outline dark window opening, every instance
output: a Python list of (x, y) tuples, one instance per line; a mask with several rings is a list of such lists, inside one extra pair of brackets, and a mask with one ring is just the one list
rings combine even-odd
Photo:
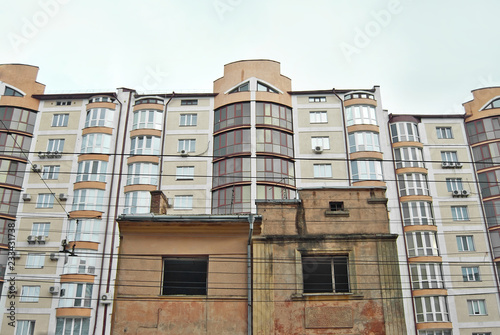
[(162, 291), (162, 295), (207, 295), (207, 281), (208, 261), (208, 257), (175, 257), (177, 258), (170, 257), (168, 258), (164, 258), (164, 273)]
[(346, 293), (350, 292), (348, 273), (348, 256), (302, 256), (303, 288), (303, 293)]
[(247, 82), (235, 88), (229, 92), (229, 94), (236, 93), (236, 92), (240, 92), (249, 91), (249, 83)]
[(329, 210), (332, 211), (344, 211), (344, 202), (329, 202)]
[(198, 105), (198, 100), (194, 99), (190, 99), (192, 100), (181, 100), (181, 105)]
[(4, 95), (6, 96), (10, 96), (23, 97), (24, 95), (18, 91), (13, 89), (9, 87), (5, 87)]

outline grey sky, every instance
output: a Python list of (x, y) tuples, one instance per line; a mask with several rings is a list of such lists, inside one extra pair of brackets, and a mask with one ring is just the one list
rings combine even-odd
[(0, 12), (0, 63), (25, 63), (40, 67), (39, 81), (47, 85), (48, 92), (128, 87), (150, 91), (204, 92), (211, 91), (213, 81), (223, 75), (223, 65), (236, 60), (260, 58), (272, 59), (281, 62), (281, 72), (292, 79), (292, 89), (297, 90), (340, 88), (369, 88), (375, 85), (381, 85), (383, 106), (392, 113), (460, 113), (462, 103), (470, 99), (470, 90), (480, 87), (500, 85), (499, 49), (497, 45), (499, 1), (491, 0), (468, 1), (366, 0), (297, 1), (247, 0), (144, 0), (140, 1), (52, 0), (25, 0), (11, 2)]

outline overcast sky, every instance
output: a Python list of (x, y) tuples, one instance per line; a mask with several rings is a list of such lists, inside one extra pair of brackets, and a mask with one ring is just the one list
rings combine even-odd
[(222, 76), (224, 64), (243, 59), (272, 59), (281, 62), (281, 73), (292, 79), (292, 90), (358, 88), (370, 88), (374, 85), (381, 85), (383, 107), (393, 113), (463, 113), (461, 103), (471, 99), (470, 90), (486, 86), (500, 86), (499, 49), (498, 45), (500, 0), (456, 0), (452, 1), (400, 0), (311, 0), (307, 1), (289, 0), (119, 0), (23, 0), (9, 2), (0, 13), (0, 63), (23, 63), (40, 67), (38, 81), (48, 86), (46, 92), (78, 92), (125, 87), (146, 91), (211, 92), (213, 81)]

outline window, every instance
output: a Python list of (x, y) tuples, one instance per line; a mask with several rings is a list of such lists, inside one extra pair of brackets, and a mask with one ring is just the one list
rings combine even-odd
[(383, 180), (382, 162), (377, 160), (352, 160), (351, 163), (352, 177), (354, 182), (365, 180)]
[(314, 164), (314, 177), (317, 178), (331, 178), (332, 176), (332, 171), (331, 164)]
[(352, 94), (347, 94), (344, 96), (344, 100), (357, 99), (357, 98), (370, 99), (374, 100), (374, 96), (373, 94), (363, 93), (354, 93)]
[(78, 182), (87, 181), (91, 181), (106, 182), (106, 176), (107, 166), (108, 162), (104, 161), (100, 161), (96, 160), (97, 161), (82, 161), (78, 163), (78, 167), (76, 181)]
[(194, 139), (180, 139), (182, 140), (178, 140), (178, 147), (177, 152), (183, 152), (181, 151), (188, 152), (195, 152), (196, 148), (196, 140)]
[(467, 300), (469, 315), (487, 315), (486, 308), (485, 300)]
[(453, 138), (451, 127), (436, 127), (437, 134), (437, 138), (440, 139), (449, 139)]
[(410, 264), (410, 271), (413, 289), (426, 289), (443, 288), (443, 279), (440, 264), (434, 263), (422, 263), (420, 264)]
[(111, 103), (115, 101), (115, 99), (110, 97), (104, 96), (99, 96), (101, 97), (96, 97), (89, 99), (89, 103), (102, 102), (111, 102)]
[[(291, 185), (295, 185), (294, 172), (294, 163), (284, 158), (268, 157), (259, 157), (257, 160), (257, 181), (266, 181)], [(238, 158), (242, 161), (241, 165), (237, 160), (233, 161), (237, 164), (236, 168), (245, 172), (239, 175), (246, 177), (246, 180), (250, 181), (250, 165), (249, 158)], [(226, 171), (226, 176), (232, 169), (232, 165), (230, 161), (226, 160), (230, 164), (226, 164)], [(232, 178), (227, 178), (225, 182), (234, 182)]]
[(93, 108), (88, 110), (84, 127), (113, 127), (114, 125), (113, 121), (114, 117), (114, 112), (112, 109), (104, 108)]
[(360, 124), (367, 124), (376, 125), (378, 124), (376, 114), (375, 107), (367, 105), (355, 105), (347, 107), (345, 110), (346, 114), (346, 120), (347, 126), (350, 126)]
[(393, 143), (404, 141), (409, 141), (416, 142), (420, 141), (418, 129), (418, 125), (416, 123), (406, 122), (399, 122), (390, 125), (391, 129), (392, 139)]
[(287, 107), (273, 103), (257, 102), (256, 105), (256, 124), (266, 124), (287, 129), (289, 130), (293, 130), (292, 113), (291, 109)]
[(315, 256), (303, 255), (302, 260), (303, 288), (303, 293), (346, 293), (350, 292), (348, 262), (348, 255)]
[(69, 106), (71, 105), (71, 101), (57, 101), (56, 104), (56, 106)]
[[(256, 129), (257, 141), (257, 152), (269, 152), (283, 155), (291, 157), (294, 155), (293, 148), (293, 138), (291, 134), (277, 130), (273, 129)], [(245, 141), (243, 149), (247, 152), (250, 152), (250, 136), (245, 134), (249, 134), (249, 129), (248, 132), (245, 128), (241, 141)], [(214, 154), (215, 156), (215, 149)]]
[[(250, 152), (250, 129), (238, 129), (219, 134), (214, 137), (214, 156), (218, 157), (221, 156), (230, 155), (235, 153)], [(257, 129), (257, 133), (258, 131), (261, 129)]]
[(46, 238), (49, 234), (50, 227), (50, 223), (33, 223), (31, 233), (31, 235), (40, 236), (46, 236)]
[(30, 133), (33, 133), (34, 129), (34, 125), (36, 121), (37, 113), (25, 109), (13, 107), (0, 107), (0, 120), (3, 120), (0, 124), (0, 129), (18, 130)]
[(92, 298), (93, 284), (85, 283), (62, 283), (61, 287), (61, 291), (59, 301), (59, 307), (91, 307)]
[(208, 258), (209, 257), (168, 257), (163, 259), (163, 276), (162, 295), (207, 295)]
[(18, 157), (22, 157), (24, 159), (29, 151), (32, 139), (30, 137), (19, 134), (10, 133), (4, 132), (0, 132), (0, 154)]
[(72, 211), (81, 210), (88, 210), (103, 211), (104, 199), (104, 195), (105, 191), (100, 189), (78, 189), (74, 191), (74, 195), (72, 207)]
[(458, 190), (460, 191), (464, 189), (463, 186), (462, 182), (462, 178), (446, 178), (447, 190), (450, 192), (454, 192), (452, 191)]
[(449, 317), (447, 308), (446, 299), (444, 296), (427, 296), (425, 297), (414, 297), (416, 311), (417, 321), (418, 323), (423, 322), (449, 322)]
[(127, 185), (138, 184), (142, 184), (157, 185), (158, 181), (158, 164), (150, 163), (131, 163), (128, 167)]
[(310, 123), (327, 123), (327, 112), (325, 111), (311, 111), (310, 114)]
[(65, 139), (49, 139), (48, 141), (47, 152), (62, 152), (64, 148)]
[(269, 200), (274, 200), (279, 199), (281, 200), (286, 199), (296, 199), (295, 191), (288, 188), (277, 186), (261, 185), (257, 185), (257, 195), (256, 199)]
[(24, 95), (18, 91), (14, 89), (9, 87), (5, 87), (4, 94), (6, 96), (10, 96), (23, 97)]
[(249, 91), (249, 82), (245, 82), (247, 83), (242, 84), (239, 86), (228, 92), (230, 94), (234, 93), (239, 92)]
[(131, 155), (159, 155), (160, 151), (160, 137), (154, 136), (136, 136), (131, 139)]
[(418, 231), (416, 232), (407, 232), (406, 237), (408, 252), (409, 257), (426, 256), (439, 256), (439, 252), (437, 244), (436, 232), (425, 231), (425, 232)]
[(151, 195), (149, 191), (135, 191), (126, 193), (125, 197), (125, 201), (124, 214), (139, 214), (150, 213)]
[(492, 101), (487, 105), (483, 108), (483, 110), (496, 108), (500, 108), (500, 98), (497, 98)]
[(467, 131), (470, 143), (474, 144), (482, 141), (496, 139), (500, 134), (500, 117), (491, 117), (467, 123)]
[(57, 318), (57, 321), (55, 335), (89, 335), (89, 330), (90, 318)]
[(427, 330), (419, 330), (418, 335), (452, 335), (452, 330), (450, 329), (435, 329), (429, 330), (425, 329)]
[[(228, 158), (215, 162), (213, 166), (214, 175), (213, 182), (213, 187), (215, 187), (230, 183), (232, 184), (238, 182), (251, 180), (250, 168), (251, 168), (250, 158), (242, 157), (236, 157), (232, 158)], [(279, 180), (286, 177), (278, 173), (281, 171), (275, 171), (269, 167), (270, 163), (266, 158), (257, 158), (257, 180), (261, 180), (267, 177), (271, 179), (276, 178)], [(275, 168), (277, 164), (270, 164)], [(266, 169), (271, 169), (271, 171), (270, 171)]]
[[(236, 186), (232, 187), (229, 187), (216, 190), (212, 194), (212, 214), (223, 214), (246, 213), (250, 213), (251, 209), (251, 202), (252, 200), (250, 186)], [(256, 191), (259, 192), (259, 186)]]
[(44, 264), (45, 256), (43, 253), (28, 253), (27, 257), (26, 262), (25, 268), (43, 268)]
[(17, 212), (17, 208), (19, 203), (20, 198), (20, 194), (21, 192), (17, 190), (13, 190), (5, 188), (0, 188), (0, 212), (3, 213), (7, 213), (15, 216)]
[(180, 126), (196, 126), (197, 124), (197, 114), (181, 114), (180, 117)]
[(194, 166), (178, 166), (176, 169), (176, 179), (179, 180), (190, 180), (194, 179)]
[(344, 202), (340, 201), (342, 202), (329, 202), (329, 210), (332, 211), (344, 211)]
[[(250, 125), (250, 102), (244, 103), (237, 103), (225, 106), (215, 110), (214, 115), (214, 132), (225, 128), (237, 126), (242, 125)], [(259, 117), (260, 103), (257, 103), (257, 120)]]
[(38, 302), (39, 298), (40, 290), (40, 286), (24, 286), (23, 284), (21, 291), (20, 302)]
[(192, 209), (193, 205), (193, 196), (191, 195), (176, 195), (174, 199), (174, 209), (183, 210), (188, 210)]
[(78, 256), (68, 257), (66, 262), (64, 266), (63, 273), (66, 274), (96, 274), (96, 268), (97, 252), (94, 250), (78, 250)]
[(350, 153), (361, 151), (380, 151), (379, 138), (379, 134), (372, 132), (355, 132), (348, 135), (349, 143), (349, 149)]
[(325, 137), (312, 137), (311, 140), (312, 149), (314, 150), (317, 146), (320, 146), (324, 149), (322, 150), (326, 150), (330, 149), (329, 137), (327, 136)]
[(312, 103), (326, 102), (326, 97), (309, 97), (309, 102)]
[(187, 100), (181, 100), (181, 105), (198, 105), (198, 100), (194, 99), (191, 99)]
[(442, 152), (441, 153), (442, 161), (445, 162), (451, 162), (455, 163), (458, 162), (457, 152), (453, 151), (444, 151)]
[(158, 104), (163, 105), (163, 100), (155, 98), (144, 98), (146, 99), (137, 100), (135, 101), (135, 105), (144, 104)]
[(44, 166), (43, 165), (42, 175), (42, 179), (58, 179), (59, 169), (60, 171), (60, 166), (58, 165), (48, 165)]
[(0, 159), (0, 183), (3, 183), (15, 185), (21, 187), (23, 180), (24, 176), (24, 172), (26, 169), (26, 163), (24, 163), (8, 159)]
[(74, 220), (74, 219), (69, 221), (69, 228), (68, 237), (69, 241), (84, 241), (99, 242), (101, 235), (101, 220), (97, 219), (82, 219)]
[[(110, 153), (111, 141), (112, 136), (109, 134), (96, 133), (87, 134), (82, 136), (81, 153), (103, 153), (105, 154)], [(133, 142), (135, 138), (133, 138), (132, 141)]]
[(430, 202), (418, 201), (413, 202), (405, 202), (401, 203), (403, 214), (403, 219), (404, 225), (434, 225), (434, 221), (432, 209), (432, 205)]
[(483, 197), (488, 197), (498, 195), (500, 195), (500, 170), (496, 169), (496, 170), (480, 173), (478, 175), (479, 183)]
[(27, 320), (19, 320), (17, 321), (16, 330), (16, 335), (34, 335), (35, 321)]
[(133, 119), (133, 124), (132, 129), (154, 129), (161, 130), (163, 125), (163, 110), (139, 110), (134, 112)]
[(475, 266), (476, 267), (463, 267), (461, 268), (462, 270), (463, 281), (465, 282), (472, 281), (480, 281), (479, 267)]
[(52, 123), (52, 127), (66, 127), (68, 123), (69, 115), (70, 114), (54, 114), (53, 117)]
[(412, 167), (424, 167), (423, 157), (421, 148), (411, 147), (403, 147), (401, 148), (395, 148), (394, 150), (396, 165), (397, 169), (401, 168)]
[(475, 251), (475, 248), (472, 235), (468, 235), (464, 236), (457, 236), (456, 238), (458, 247), (458, 251)]
[(492, 333), (490, 332), (473, 332), (472, 335), (492, 335)]
[(429, 195), (429, 192), (427, 182), (427, 178), (425, 174), (415, 173), (410, 174), (401, 174), (397, 175), (398, 183), (400, 190), (400, 196), (419, 195)]
[(468, 209), (467, 211), (467, 206), (451, 206), (451, 209), (453, 221), (464, 221), (469, 220)]
[(38, 194), (36, 208), (53, 208), (54, 200), (54, 194), (50, 193), (46, 193), (44, 194)]
[(265, 84), (258, 81), (257, 84), (257, 91), (266, 92), (274, 93), (278, 93), (278, 91), (270, 86)]

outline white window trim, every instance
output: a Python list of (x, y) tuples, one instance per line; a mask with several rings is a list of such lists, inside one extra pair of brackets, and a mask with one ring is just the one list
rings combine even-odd
[(313, 136), (315, 137), (311, 137), (311, 144), (313, 151), (317, 146), (321, 146), (323, 149), (324, 150), (328, 150), (330, 149), (330, 145), (329, 136)]
[(191, 195), (176, 195), (174, 198), (174, 205), (173, 209), (176, 210), (192, 210), (193, 208), (193, 196)]
[(314, 172), (314, 178), (332, 178), (332, 168), (331, 164), (313, 164)]
[(176, 169), (176, 180), (193, 180), (194, 178), (194, 166), (177, 166)]
[(310, 111), (310, 122), (311, 124), (324, 123), (328, 123), (327, 111)]
[(19, 300), (19, 302), (38, 302), (39, 300), (40, 290), (40, 286), (23, 285), (21, 289), (21, 294)]
[(45, 254), (43, 253), (28, 253), (26, 260), (26, 263), (25, 268), (30, 268), (34, 269), (39, 268), (43, 268), (44, 266), (45, 258)]
[(470, 300), (467, 300), (467, 302), (469, 314), (471, 316), (484, 315), (482, 316), (487, 315), (486, 303), (484, 299), (474, 299)]

